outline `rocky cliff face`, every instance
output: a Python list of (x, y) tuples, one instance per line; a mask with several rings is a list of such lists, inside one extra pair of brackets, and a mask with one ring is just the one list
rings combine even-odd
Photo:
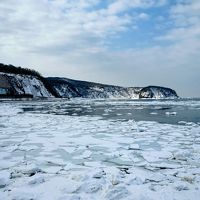
[(98, 98), (138, 98), (139, 96), (139, 92), (140, 88), (126, 88), (117, 86), (107, 85), (83, 81), (79, 81), (65, 78), (48, 78), (49, 83), (52, 85), (57, 92), (59, 96), (66, 98), (82, 97), (83, 98), (93, 98), (91, 99)]
[(128, 99), (151, 98), (161, 99), (164, 98), (177, 98), (178, 96), (174, 90), (167, 88), (157, 86), (139, 87), (124, 87), (102, 84), (84, 81), (81, 81), (64, 78), (53, 77), (45, 78), (37, 71), (26, 68), (16, 67), (12, 65), (6, 65), (0, 63), (0, 96), (17, 97), (49, 97), (72, 98), (79, 97), (83, 98), (98, 99), (105, 99), (109, 98), (114, 99)]
[(56, 91), (60, 97), (69, 98), (81, 97), (84, 98), (108, 98), (129, 99), (150, 98), (155, 98), (159, 99), (164, 98), (177, 98), (178, 96), (174, 90), (167, 88), (156, 86), (150, 86), (142, 88), (143, 87), (124, 87), (95, 83), (83, 81), (79, 81), (65, 78), (56, 78), (50, 77), (52, 78), (47, 78), (47, 79), (52, 86)]
[(145, 87), (141, 89), (139, 96), (139, 98), (152, 98), (156, 99), (171, 98), (178, 98), (178, 97), (177, 93), (173, 90), (169, 88), (162, 87), (156, 86), (147, 86), (149, 87)]
[(14, 74), (0, 73), (0, 91), (1, 95), (14, 96), (20, 96), (39, 97), (53, 97), (53, 96), (47, 89), (44, 85), (43, 82), (36, 77), (35, 76), (18, 74)]

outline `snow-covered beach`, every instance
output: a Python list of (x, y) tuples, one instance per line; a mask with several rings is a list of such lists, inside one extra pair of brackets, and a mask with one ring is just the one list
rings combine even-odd
[[(84, 100), (58, 101), (22, 101), (14, 102), (2, 101), (0, 107), (0, 199), (5, 200), (32, 200), (62, 200), (66, 199), (75, 200), (79, 199), (104, 200), (110, 199), (143, 200), (197, 200), (200, 196), (200, 122), (198, 116), (200, 112), (200, 101), (172, 101), (106, 101)], [(184, 120), (183, 110), (196, 113), (197, 117), (193, 116), (190, 120)]]

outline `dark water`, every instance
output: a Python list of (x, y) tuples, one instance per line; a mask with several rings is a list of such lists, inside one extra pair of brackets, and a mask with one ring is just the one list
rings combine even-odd
[(54, 100), (43, 100), (21, 101), (5, 101), (9, 104), (17, 104), (25, 112), (41, 114), (65, 115), (76, 116), (98, 116), (103, 119), (120, 120), (150, 121), (156, 121), (161, 123), (176, 124), (178, 123), (181, 124), (181, 121), (188, 122), (200, 123), (200, 99), (188, 99), (166, 100), (93, 100), (81, 99), (65, 100), (58, 99)]

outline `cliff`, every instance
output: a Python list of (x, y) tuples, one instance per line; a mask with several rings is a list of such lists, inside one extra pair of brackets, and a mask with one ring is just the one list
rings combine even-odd
[(175, 91), (169, 88), (162, 87), (158, 86), (138, 87), (124, 87), (116, 86), (84, 81), (74, 80), (66, 78), (53, 77), (45, 78), (36, 71), (24, 68), (8, 65), (0, 64), (0, 96), (7, 97), (51, 97), (70, 98), (74, 98), (78, 97), (82, 98), (99, 99), (129, 99), (152, 98), (160, 99), (169, 98), (177, 98), (178, 96)]
[[(3, 96), (26, 97), (54, 97), (53, 94), (50, 93), (44, 85), (43, 82), (36, 77), (35, 76), (18, 74), (12, 74), (0, 73), (0, 94)], [(3, 82), (4, 84), (1, 83)]]
[(113, 98), (122, 99), (129, 99), (150, 98), (160, 99), (169, 98), (177, 98), (178, 96), (175, 91), (169, 88), (162, 87), (158, 86), (138, 87), (124, 87), (109, 85), (102, 84), (84, 81), (72, 80), (73, 79), (49, 77), (47, 79), (59, 96), (67, 98), (73, 98), (77, 97), (88, 98), (93, 98), (91, 99), (98, 98), (96, 99), (102, 98), (107, 99), (105, 98), (110, 98), (115, 99)]

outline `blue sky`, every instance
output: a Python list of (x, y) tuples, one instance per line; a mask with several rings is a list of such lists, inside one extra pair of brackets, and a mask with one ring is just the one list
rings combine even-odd
[(180, 96), (186, 97), (191, 96), (200, 96), (200, 0), (75, 0), (2, 0), (0, 4), (0, 62), (20, 66), (33, 68), (39, 71), (46, 76), (59, 76), (125, 86), (135, 86), (158, 85), (174, 88)]

